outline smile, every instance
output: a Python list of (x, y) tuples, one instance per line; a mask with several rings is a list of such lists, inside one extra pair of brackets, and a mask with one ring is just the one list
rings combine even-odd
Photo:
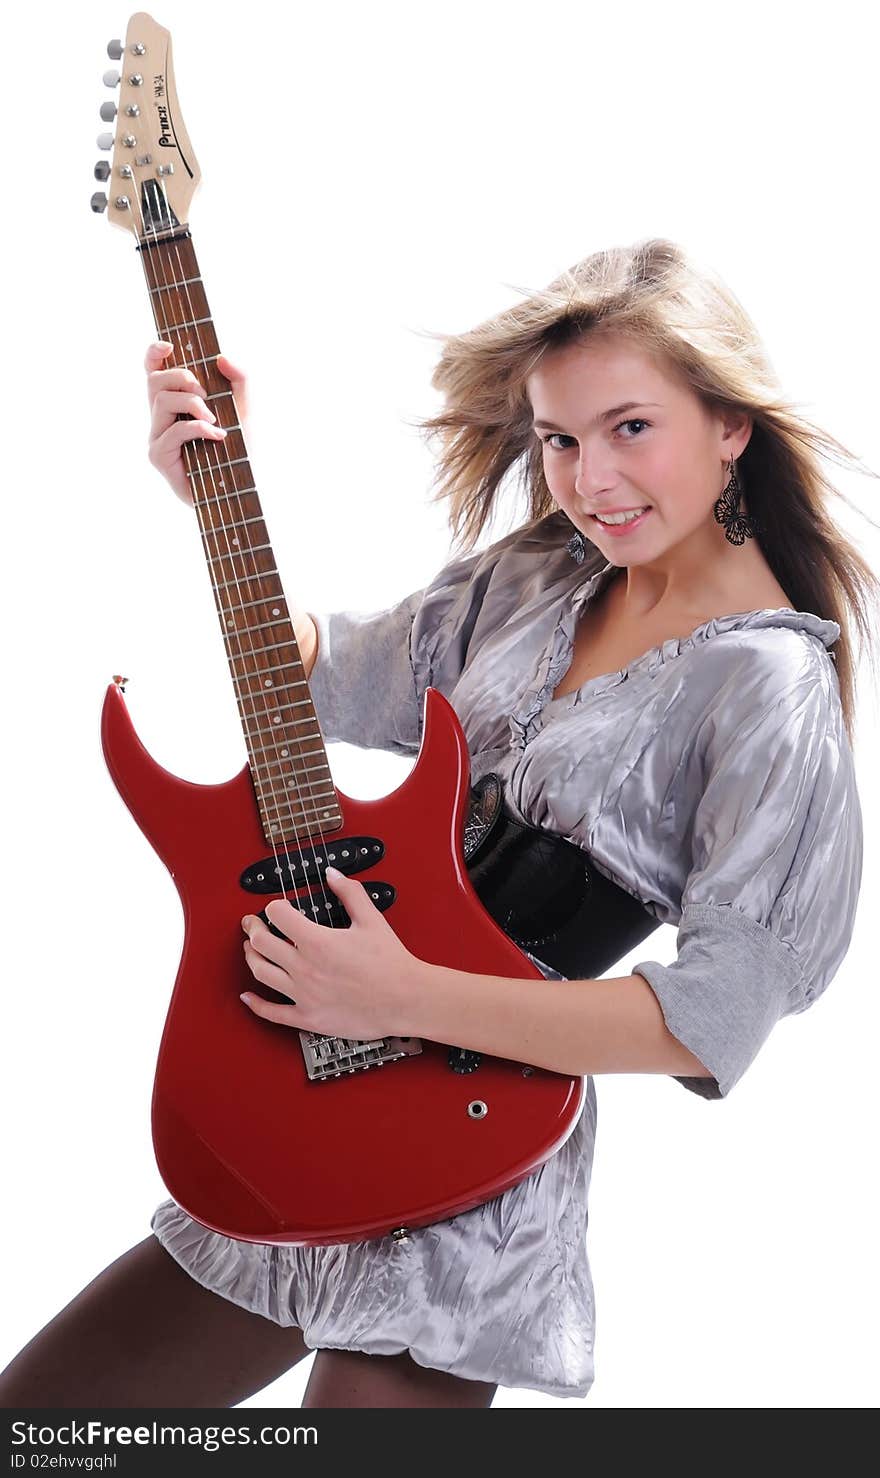
[(641, 525), (653, 509), (647, 506), (639, 516), (632, 518), (627, 518), (624, 522), (611, 524), (605, 523), (596, 515), (591, 516), (594, 522), (611, 535), (620, 536), (627, 533)]

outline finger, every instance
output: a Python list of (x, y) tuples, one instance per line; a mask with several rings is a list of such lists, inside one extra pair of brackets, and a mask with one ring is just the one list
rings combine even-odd
[(243, 383), (246, 378), (245, 372), (231, 361), (227, 355), (220, 353), (217, 357), (216, 362), (224, 376), (234, 383), (240, 382)]
[(157, 341), (149, 345), (144, 360), (145, 369), (149, 371), (162, 367), (167, 358), (168, 354), (172, 352), (173, 346), (166, 341)]
[(285, 972), (296, 968), (295, 946), (285, 939), (279, 938), (257, 919), (252, 921), (246, 930), (248, 938), (245, 944), (245, 954), (251, 964), (247, 949), (249, 943), (256, 959), (262, 958), (273, 968), (279, 968)]
[(247, 992), (241, 994), (240, 998), (252, 1013), (265, 1019), (276, 1023), (294, 1027), (299, 1025), (293, 1006), (284, 1006), (269, 1002), (255, 994)]
[(242, 423), (247, 419), (249, 407), (246, 375), (242, 369), (236, 365), (224, 354), (219, 354), (216, 361), (219, 371), (230, 383), (233, 395), (239, 414), (239, 419)]
[(246, 963), (256, 979), (286, 997), (293, 1002), (291, 977), (285, 968), (264, 955), (249, 941), (245, 941), (244, 952)]
[(158, 429), (164, 429), (175, 421), (177, 415), (187, 415), (216, 422), (216, 416), (200, 393), (176, 387), (161, 387), (156, 392), (153, 404), (153, 418)]
[(150, 461), (161, 470), (173, 466), (179, 456), (182, 443), (199, 437), (222, 442), (227, 434), (225, 430), (200, 418), (189, 421), (173, 422), (165, 431), (153, 437), (148, 446), (148, 453)]
[[(274, 898), (266, 905), (264, 912), (270, 923), (279, 930), (294, 947), (298, 947), (307, 942), (307, 937), (310, 930), (321, 929), (323, 926), (308, 918), (303, 911), (286, 899)], [(269, 933), (270, 938), (274, 937)]]
[(364, 922), (378, 911), (368, 895), (368, 890), (358, 881), (345, 875), (329, 865), (325, 870), (325, 877), (335, 893), (343, 904), (353, 923)]

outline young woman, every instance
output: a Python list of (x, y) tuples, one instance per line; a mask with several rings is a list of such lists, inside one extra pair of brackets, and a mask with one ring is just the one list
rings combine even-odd
[[(378, 614), (295, 615), (324, 737), (416, 755), (425, 687), (436, 686), (452, 701), (467, 734), (474, 782), (491, 770), (502, 775), (510, 814), (583, 846), (597, 869), (678, 930), (678, 957), (669, 967), (645, 958), (626, 977), (532, 986), (427, 967), (419, 1034), (588, 1078), (584, 1111), (564, 1146), (535, 1173), (483, 1206), (392, 1240), (303, 1249), (237, 1242), (202, 1227), (168, 1199), (155, 1210), (149, 1236), (106, 1269), (17, 1356), (0, 1380), (3, 1405), (236, 1405), (317, 1348), (304, 1406), (489, 1406), (498, 1383), (583, 1398), (593, 1382), (593, 1289), (584, 1240), (596, 1118), (595, 1073), (666, 1073), (703, 1098), (726, 1097), (781, 1017), (805, 1010), (830, 983), (849, 948), (862, 874), (862, 821), (851, 750), (854, 699), (851, 624), (870, 640), (869, 602), (879, 582), (830, 518), (820, 455), (851, 456), (785, 402), (749, 318), (726, 287), (669, 241), (657, 240), (593, 255), (525, 302), (445, 344), (433, 384), (446, 395), (443, 413), (422, 425), (441, 440), (439, 496), (450, 499), (451, 527), (466, 543), (429, 585)], [(207, 406), (208, 389), (183, 368), (164, 369), (161, 343), (147, 351), (152, 460), (181, 497), (190, 499), (180, 448), (191, 437), (222, 438)], [(320, 974), (256, 919), (245, 919), (243, 945), (255, 985), (245, 1009), (295, 1027)], [(528, 521), (480, 552), (472, 550), (511, 470), (522, 474), (529, 500)], [(352, 963), (334, 979), (334, 1001), (356, 1021), (370, 988), (369, 964)], [(242, 420), (246, 413), (245, 378), (221, 357)], [(290, 996), (297, 1006), (270, 1006), (261, 983)], [(390, 971), (389, 994), (406, 988)]]

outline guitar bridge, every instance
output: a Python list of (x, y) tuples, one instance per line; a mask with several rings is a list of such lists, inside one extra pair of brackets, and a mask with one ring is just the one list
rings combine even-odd
[(421, 1038), (393, 1036), (367, 1041), (361, 1041), (301, 1030), (299, 1034), (309, 1080), (320, 1080), (337, 1078), (373, 1067), (380, 1067), (403, 1058), (421, 1054), (422, 1050)]

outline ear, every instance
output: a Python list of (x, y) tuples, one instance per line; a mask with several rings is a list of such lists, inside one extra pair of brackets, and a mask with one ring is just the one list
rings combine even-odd
[(727, 409), (720, 414), (723, 427), (721, 452), (728, 461), (732, 456), (735, 460), (740, 457), (751, 439), (754, 422), (752, 414), (743, 410)]

